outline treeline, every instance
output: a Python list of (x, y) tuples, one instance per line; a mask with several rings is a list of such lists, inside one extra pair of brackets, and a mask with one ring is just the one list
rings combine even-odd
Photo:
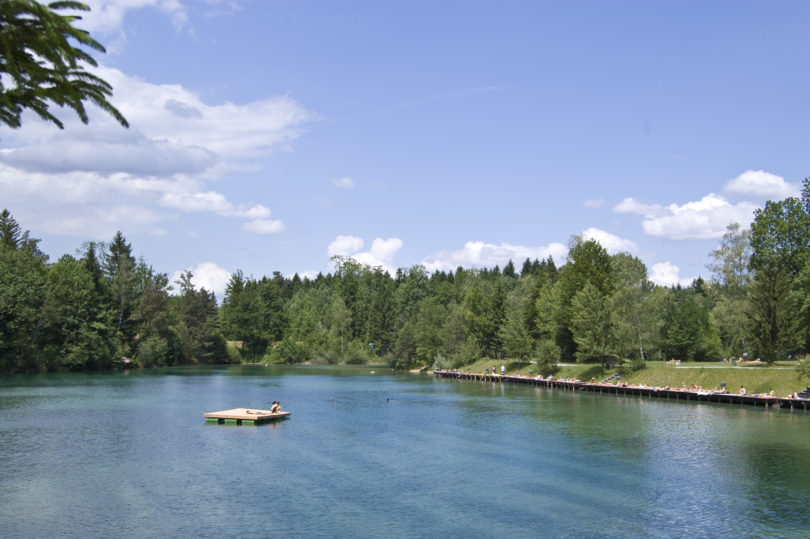
[(807, 351), (810, 346), (810, 180), (805, 180), (801, 197), (772, 202), (756, 212), (750, 231), (731, 223), (718, 248), (710, 254), (712, 280), (696, 279), (690, 286), (661, 287), (649, 282), (646, 265), (627, 253), (611, 255), (595, 241), (573, 238), (566, 263), (558, 269), (552, 259), (524, 261), (519, 272), (511, 261), (503, 268), (427, 272), (420, 266), (399, 270), (392, 276), (380, 269), (363, 266), (348, 258), (334, 258), (335, 272), (312, 280), (288, 279), (277, 273), (271, 278), (251, 279), (238, 272), (232, 276), (220, 312), (223, 334), (242, 343), (241, 356), (283, 362), (360, 363), (383, 359), (395, 367), (422, 365), (457, 368), (482, 357), (536, 362), (542, 372), (552, 370), (558, 361), (630, 361), (630, 366), (641, 367), (646, 360), (675, 358), (686, 361), (715, 361), (725, 357), (760, 357), (769, 364)]
[(0, 366), (4, 372), (68, 369), (107, 369), (126, 356), (142, 366), (251, 361), (339, 363), (387, 362), (393, 367), (459, 367), (483, 357), (536, 363), (540, 372), (552, 371), (558, 362), (625, 362), (629, 368), (642, 368), (645, 361), (674, 358), (686, 361), (716, 361), (723, 357), (760, 357), (768, 363), (806, 352), (810, 346), (810, 180), (805, 180), (801, 197), (769, 202), (757, 212), (750, 231), (731, 223), (718, 248), (710, 253), (712, 280), (697, 279), (689, 286), (662, 287), (649, 282), (646, 265), (630, 253), (609, 254), (598, 242), (575, 237), (571, 242), (566, 263), (558, 268), (553, 260), (525, 260), (518, 271), (512, 261), (501, 267), (428, 272), (420, 265), (390, 273), (363, 265), (350, 258), (334, 257), (334, 272), (311, 279), (277, 273), (258, 279), (234, 272), (219, 308), (212, 293), (194, 288), (188, 271), (176, 284), (178, 293), (171, 296), (169, 278), (131, 256), (131, 248), (119, 232), (109, 244), (86, 243), (80, 259), (66, 255), (53, 265), (5, 210), (0, 217)]
[(132, 249), (120, 232), (107, 244), (89, 242), (84, 245), (80, 258), (65, 254), (55, 263), (50, 264), (28, 231), (24, 232), (7, 210), (0, 212), (0, 373), (69, 370), (105, 370), (133, 361), (144, 366), (227, 362), (229, 358), (224, 340), (219, 330), (217, 305), (213, 294), (193, 287), (190, 273), (185, 273), (177, 284), (179, 293), (171, 297), (168, 277), (132, 256)]

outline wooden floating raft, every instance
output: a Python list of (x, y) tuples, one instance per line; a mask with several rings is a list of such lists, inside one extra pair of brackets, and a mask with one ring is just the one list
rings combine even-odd
[(241, 408), (236, 408), (228, 410), (215, 412), (205, 413), (203, 415), (207, 423), (227, 424), (236, 425), (257, 425), (265, 422), (284, 419), (290, 416), (291, 412), (285, 411), (274, 413), (268, 410), (264, 410)]
[(575, 391), (586, 391), (613, 394), (693, 401), (714, 402), (760, 406), (807, 411), (810, 406), (810, 400), (801, 398), (785, 398), (764, 396), (742, 395), (731, 393), (718, 393), (683, 391), (672, 389), (645, 387), (626, 387), (601, 383), (588, 383), (580, 381), (549, 380), (534, 377), (482, 374), (463, 372), (434, 370), (434, 375), (440, 377), (494, 382), (522, 384)]

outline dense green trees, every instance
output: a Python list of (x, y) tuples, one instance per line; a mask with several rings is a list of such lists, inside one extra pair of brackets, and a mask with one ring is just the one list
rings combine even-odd
[(192, 283), (193, 273), (189, 270), (183, 273), (177, 282), (180, 294), (173, 298), (173, 311), (177, 321), (176, 328), (180, 346), (180, 357), (183, 363), (189, 364), (208, 363), (222, 363), (226, 360), (225, 342), (218, 330), (218, 314), (216, 300), (213, 292), (208, 292), (204, 288), (197, 290)]
[(751, 249), (750, 268), (754, 273), (754, 278), (748, 290), (748, 303), (745, 313), (750, 321), (752, 336), (758, 347), (757, 353), (770, 363), (778, 359), (794, 353), (807, 351), (810, 342), (808, 329), (807, 304), (810, 291), (806, 277), (810, 271), (810, 177), (804, 180), (801, 198), (789, 197), (781, 201), (768, 201), (764, 209), (756, 210), (750, 238)]
[(4, 209), (0, 216), (0, 368), (5, 372), (36, 369), (38, 357), (35, 341), (39, 327), (40, 312), (43, 306), (43, 299), (47, 273), (46, 258), (40, 254), (36, 246), (38, 240), (29, 239), (27, 231), (23, 233), (14, 218)]
[(662, 321), (659, 314), (662, 310), (662, 295), (663, 289), (657, 288), (648, 280), (646, 268), (639, 259), (625, 253), (618, 253), (613, 259), (614, 280), (616, 284), (616, 290), (612, 296), (610, 302), (612, 321), (615, 331), (616, 351), (621, 356), (635, 359), (643, 364), (648, 358), (648, 351), (660, 348), (660, 332)]
[(226, 362), (228, 358), (219, 325), (219, 312), (213, 293), (195, 289), (189, 272), (180, 277), (180, 295), (170, 297), (168, 277), (154, 270), (143, 261), (136, 262), (123, 235), (118, 231), (109, 244), (86, 243), (81, 258), (65, 255), (53, 264), (48, 264), (35, 239), (17, 223), (7, 210), (0, 211), (0, 373), (52, 370), (107, 369), (120, 365), (125, 357), (143, 366)]
[[(335, 258), (336, 273), (301, 282), (283, 309), (288, 322), (282, 339), (261, 342), (258, 352), (278, 360), (334, 362), (385, 359), (395, 366), (440, 364), (454, 367), (482, 357), (537, 362), (541, 370), (550, 370), (559, 361), (621, 361), (629, 358), (638, 366), (651, 359), (716, 360), (724, 356), (754, 354), (767, 359), (805, 350), (798, 335), (807, 340), (810, 297), (810, 266), (805, 269), (801, 246), (807, 242), (795, 237), (804, 217), (792, 214), (806, 202), (787, 201), (769, 204), (758, 219), (780, 219), (785, 214), (797, 221), (785, 231), (779, 223), (759, 224), (770, 232), (757, 235), (732, 223), (712, 257), (713, 281), (696, 280), (690, 287), (665, 288), (649, 282), (645, 265), (638, 259), (623, 252), (612, 256), (594, 240), (572, 239), (567, 263), (559, 270), (552, 260), (525, 260), (519, 274), (511, 260), (503, 269), (457, 269), (454, 273), (436, 272), (431, 276), (420, 266), (398, 270), (395, 277), (345, 258)], [(788, 286), (756, 263), (768, 250), (796, 273)], [(231, 302), (237, 302), (239, 292), (235, 286), (223, 301), (222, 320), (227, 322)], [(233, 325), (245, 333), (246, 323)], [(237, 272), (234, 277), (236, 284), (243, 278)]]
[(394, 275), (347, 258), (334, 258), (334, 272), (311, 279), (274, 274), (257, 280), (238, 271), (232, 275), (220, 307), (211, 292), (194, 288), (189, 271), (181, 276), (172, 295), (168, 278), (132, 256), (132, 249), (119, 231), (108, 244), (85, 243), (81, 258), (63, 256), (53, 265), (7, 211), (0, 212), (0, 368), (4, 372), (41, 370), (110, 368), (126, 356), (145, 366), (241, 361), (352, 363), (383, 361), (394, 367), (431, 366), (457, 367), (484, 357), (499, 361), (536, 362), (539, 372), (552, 372), (558, 362), (631, 362), (633, 368), (643, 367), (645, 361), (675, 359), (703, 361), (746, 355), (770, 362), (808, 351), (810, 335), (810, 180), (806, 180), (802, 197), (769, 203), (756, 216), (750, 232), (732, 223), (717, 248), (709, 254), (713, 280), (696, 279), (690, 286), (660, 287), (650, 282), (644, 262), (626, 253), (610, 255), (597, 241), (572, 238), (566, 264), (558, 269), (552, 260), (525, 260), (519, 274), (511, 261), (503, 267), (428, 272), (421, 265), (399, 270)]

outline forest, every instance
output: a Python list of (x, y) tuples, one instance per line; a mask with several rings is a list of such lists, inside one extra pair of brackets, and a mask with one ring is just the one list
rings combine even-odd
[(572, 237), (566, 262), (558, 268), (553, 259), (523, 261), (519, 269), (512, 261), (501, 267), (428, 272), (421, 266), (398, 269), (394, 275), (341, 256), (332, 258), (334, 271), (311, 279), (279, 274), (257, 278), (235, 271), (219, 304), (212, 292), (194, 287), (190, 271), (175, 282), (132, 255), (132, 248), (120, 231), (107, 243), (85, 242), (75, 256), (64, 255), (53, 263), (7, 209), (0, 212), (0, 373), (111, 369), (127, 365), (144, 367), (244, 362), (388, 364), (393, 368), (457, 368), (483, 357), (535, 363), (540, 372), (552, 372), (559, 362), (623, 363), (630, 369), (643, 368), (647, 360), (715, 361), (744, 355), (770, 363), (806, 352), (810, 346), (810, 179), (805, 179), (801, 196), (770, 202), (756, 212), (750, 230), (732, 222), (715, 250), (708, 254), (710, 279), (697, 278), (688, 286), (663, 287), (650, 282), (644, 262), (627, 253), (610, 254), (597, 241)]

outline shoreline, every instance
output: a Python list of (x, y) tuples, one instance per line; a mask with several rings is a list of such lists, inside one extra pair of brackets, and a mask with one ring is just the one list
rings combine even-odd
[(481, 374), (459, 371), (447, 371), (433, 370), (433, 375), (443, 378), (451, 378), (486, 382), (515, 383), (573, 391), (584, 391), (633, 396), (704, 402), (713, 402), (733, 404), (763, 406), (767, 409), (773, 407), (783, 409), (807, 411), (810, 399), (795, 397), (778, 397), (769, 395), (728, 393), (724, 391), (683, 389), (679, 388), (624, 385), (599, 382), (584, 382), (577, 380), (547, 378), (515, 375)]

